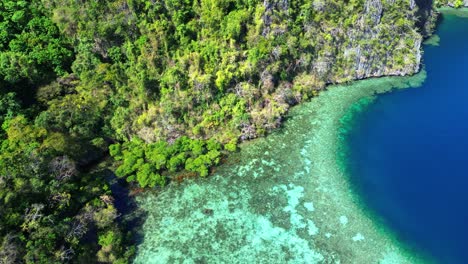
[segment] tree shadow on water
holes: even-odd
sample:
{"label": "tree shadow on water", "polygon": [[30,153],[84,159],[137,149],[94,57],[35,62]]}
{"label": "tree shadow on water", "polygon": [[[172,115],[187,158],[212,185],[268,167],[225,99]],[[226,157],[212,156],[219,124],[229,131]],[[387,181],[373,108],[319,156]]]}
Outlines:
{"label": "tree shadow on water", "polygon": [[142,226],[145,222],[147,217],[147,212],[141,209],[136,201],[135,197],[139,193],[132,191],[129,185],[124,179],[119,179],[110,169],[104,169],[103,173],[105,176],[112,192],[114,199],[114,205],[118,212],[118,216],[117,220],[122,226],[126,232],[131,234],[129,244],[137,246],[143,242],[144,236],[142,232]]}

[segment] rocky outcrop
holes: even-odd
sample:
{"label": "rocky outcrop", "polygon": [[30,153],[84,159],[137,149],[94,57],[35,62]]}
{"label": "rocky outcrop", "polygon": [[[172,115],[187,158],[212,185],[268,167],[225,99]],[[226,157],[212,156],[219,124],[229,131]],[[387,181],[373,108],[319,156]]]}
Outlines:
{"label": "rocky outcrop", "polygon": [[[421,59],[421,48],[422,36],[418,31],[416,26],[411,24],[404,26],[389,21],[389,17],[385,17],[385,9],[394,8],[389,5],[396,4],[395,1],[367,0],[365,4],[364,12],[352,27],[342,30],[333,31],[339,45],[336,45],[336,52],[318,58],[315,62],[315,69],[319,75],[328,74],[326,82],[337,83],[354,79],[362,79],[366,78],[393,75],[406,75],[415,73],[419,71]],[[415,11],[418,9],[415,1],[410,1],[406,8],[413,11],[408,11],[408,16],[412,16],[411,20],[416,21],[417,15]]]}
{"label": "rocky outcrop", "polygon": [[[263,40],[272,47],[258,65],[259,91],[267,98],[254,105],[249,105],[250,120],[241,124],[240,139],[250,139],[258,136],[258,131],[269,131],[280,125],[281,117],[291,105],[299,103],[303,100],[317,95],[317,91],[324,88],[326,84],[342,83],[371,77],[412,75],[420,70],[422,36],[416,25],[419,0],[366,0],[357,2],[317,0],[302,1],[280,0],[264,0],[258,30]],[[248,87],[250,81],[238,87]],[[247,98],[241,91],[238,95],[243,98]],[[263,46],[260,50],[266,50]]]}
{"label": "rocky outcrop", "polygon": [[416,13],[418,20],[416,21],[416,25],[421,31],[424,36],[429,36],[432,32],[433,28],[430,27],[431,23],[436,22],[432,20],[436,17],[436,13],[433,8],[433,0],[415,0],[415,2],[418,8]]}
{"label": "rocky outcrop", "polygon": [[374,25],[377,25],[380,21],[382,14],[383,10],[383,6],[381,0],[367,0],[365,6],[365,14],[370,17],[371,20]]}
{"label": "rocky outcrop", "polygon": [[[343,54],[345,59],[353,61],[351,68],[354,72],[352,75],[354,79],[359,79],[389,75],[405,75],[414,73],[419,71],[420,59],[420,49],[422,36],[414,30],[410,31],[402,36],[398,41],[384,37],[388,32],[395,29],[386,25],[379,24],[372,28],[366,28],[363,30],[352,29],[345,33],[349,40],[349,44],[340,48],[340,52]],[[386,48],[381,50],[382,46],[389,47],[394,47],[390,49]],[[403,62],[397,62],[400,56]],[[408,42],[412,43],[408,47]]]}

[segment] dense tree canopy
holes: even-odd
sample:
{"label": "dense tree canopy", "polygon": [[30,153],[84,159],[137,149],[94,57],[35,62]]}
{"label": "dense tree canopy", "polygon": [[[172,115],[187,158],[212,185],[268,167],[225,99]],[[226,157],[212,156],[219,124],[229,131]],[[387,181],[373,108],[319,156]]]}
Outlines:
{"label": "dense tree canopy", "polygon": [[45,81],[49,81],[55,74],[64,74],[68,69],[72,61],[73,55],[72,47],[66,38],[61,36],[57,27],[48,16],[44,7],[40,1],[2,1],[0,4],[0,78],[4,80],[2,89],[10,88],[7,86],[20,86],[16,88],[19,89],[22,87],[17,83],[26,82],[30,85],[39,84]]}

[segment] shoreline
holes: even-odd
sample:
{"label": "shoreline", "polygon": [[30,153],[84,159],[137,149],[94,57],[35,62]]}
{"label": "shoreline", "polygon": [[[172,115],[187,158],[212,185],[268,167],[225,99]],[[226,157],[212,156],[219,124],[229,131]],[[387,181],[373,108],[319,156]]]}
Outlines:
{"label": "shoreline", "polygon": [[457,8],[450,7],[444,6],[446,7],[437,8],[437,11],[441,13],[442,14],[452,15],[460,17],[468,17],[468,5],[467,7]]}
{"label": "shoreline", "polygon": [[410,243],[399,238],[397,234],[388,227],[383,218],[366,205],[366,202],[360,191],[358,186],[352,178],[352,173],[349,167],[349,146],[347,142],[349,133],[353,128],[355,126],[360,114],[366,111],[369,106],[374,103],[377,95],[389,93],[404,89],[419,88],[419,80],[424,81],[426,73],[423,71],[413,76],[406,77],[412,81],[416,81],[405,87],[399,87],[393,88],[387,91],[383,90],[377,91],[375,95],[371,95],[363,97],[351,105],[340,120],[341,125],[339,129],[338,143],[337,164],[348,182],[354,200],[361,208],[364,215],[373,221],[377,228],[378,232],[395,242],[393,243],[409,254],[408,256],[417,260],[423,263],[434,263],[426,252],[414,251]]}
{"label": "shoreline", "polygon": [[422,259],[400,242],[368,212],[337,162],[340,144],[339,135],[343,126],[342,119],[356,101],[395,89],[417,86],[425,79],[425,71],[411,77],[385,77],[353,82],[352,84],[331,86],[319,96],[306,103],[292,108],[283,127],[266,137],[241,145],[241,151],[228,158],[239,163],[221,165],[213,176],[170,186],[159,194],[146,194],[137,198],[139,205],[147,211],[148,217],[142,228],[144,240],[139,246],[135,263],[163,263],[169,261],[187,260],[213,262],[229,262],[235,259],[240,262],[268,261],[274,263],[289,261],[300,263],[340,262],[363,263],[420,263]]}
{"label": "shoreline", "polygon": [[[353,114],[363,110],[376,95],[394,90],[421,86],[426,74],[423,70],[416,75],[400,77],[379,77],[338,85],[329,85],[319,96],[290,109],[283,126],[265,137],[246,142],[240,145],[241,152],[229,155],[228,161],[217,168],[217,172],[209,178],[190,180],[178,185],[172,185],[159,193],[147,193],[137,197],[139,206],[148,212],[148,218],[143,227],[144,241],[139,246],[135,263],[162,263],[172,260],[230,261],[234,258],[239,261],[268,261],[275,263],[290,261],[315,263],[339,261],[357,263],[426,263],[431,261],[422,254],[412,251],[409,245],[399,240],[394,232],[384,225],[380,217],[370,211],[353,185],[342,161],[347,150],[343,148],[343,138],[353,121]],[[218,223],[222,223],[223,228],[220,232]],[[292,174],[286,178],[282,173]],[[285,249],[291,254],[282,254]]]}
{"label": "shoreline", "polygon": [[[390,258],[381,259],[379,263],[408,263],[405,261],[410,261],[410,263],[427,263],[428,260],[423,258],[423,256],[411,251],[408,246],[397,239],[395,234],[382,223],[377,215],[370,211],[355,188],[350,180],[349,174],[340,163],[345,154],[343,147],[343,136],[353,123],[356,114],[365,110],[366,106],[372,103],[376,95],[394,91],[395,90],[417,87],[422,84],[426,77],[426,73],[423,69],[421,72],[413,76],[401,77],[383,77],[363,80],[347,85],[339,85],[331,86],[329,91],[337,94],[324,94],[325,98],[334,96],[342,98],[342,102],[336,104],[341,107],[345,106],[343,110],[330,110],[330,121],[328,126],[323,126],[317,131],[323,135],[321,140],[332,143],[330,145],[324,144],[316,144],[319,148],[315,150],[312,159],[329,155],[330,162],[315,169],[328,172],[332,171],[335,176],[335,180],[342,181],[343,192],[349,190],[349,199],[356,205],[356,209],[363,217],[363,222],[369,220],[372,222],[370,227],[375,229],[383,244],[388,243],[390,247],[398,253]],[[327,108],[333,108],[333,103]],[[332,155],[336,162],[334,164]],[[349,92],[346,88],[351,88]]]}
{"label": "shoreline", "polygon": [[[431,252],[420,248],[415,248],[411,241],[407,241],[402,238],[394,231],[386,224],[382,216],[380,216],[368,206],[358,187],[356,182],[351,177],[360,176],[358,175],[352,175],[349,165],[350,158],[347,140],[348,133],[356,124],[359,114],[365,111],[370,104],[372,104],[373,99],[372,98],[367,102],[358,102],[350,108],[342,119],[342,124],[339,147],[340,151],[337,156],[338,161],[344,174],[348,178],[353,193],[358,204],[360,204],[365,214],[375,222],[381,232],[395,241],[402,248],[414,253],[416,257],[425,263],[437,263],[431,256]],[[457,9],[447,7],[437,9],[442,15],[452,17],[457,17],[468,18],[468,7]],[[432,36],[426,40],[423,47],[426,46],[439,46],[440,38],[435,31]],[[397,89],[415,88],[419,88],[418,85],[411,85],[408,87],[402,87]],[[416,78],[416,82],[420,73],[416,74],[417,75],[406,77],[410,79]],[[426,74],[423,67],[423,74]],[[426,78],[421,76],[422,80]]]}

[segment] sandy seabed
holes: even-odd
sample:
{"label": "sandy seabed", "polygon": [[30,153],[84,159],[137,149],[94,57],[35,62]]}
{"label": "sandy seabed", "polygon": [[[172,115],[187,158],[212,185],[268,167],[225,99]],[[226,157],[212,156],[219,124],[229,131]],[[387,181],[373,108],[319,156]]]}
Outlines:
{"label": "sandy seabed", "polygon": [[367,210],[353,190],[346,172],[340,161],[343,157],[343,136],[352,123],[354,114],[364,109],[374,99],[376,94],[404,88],[419,86],[425,80],[425,71],[411,77],[393,77],[373,79],[355,82],[349,85],[330,86],[329,89],[310,101],[292,109],[283,128],[265,138],[242,144],[240,152],[232,155],[227,163],[219,167],[215,174],[205,179],[200,179],[170,186],[161,193],[139,196],[139,204],[147,213],[147,218],[142,228],[143,240],[138,247],[135,263],[338,263],[418,263],[424,261],[395,239],[394,235],[384,227]]}

